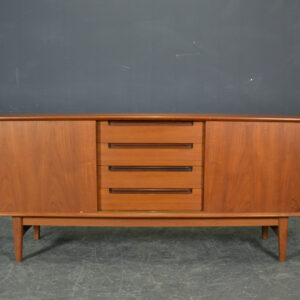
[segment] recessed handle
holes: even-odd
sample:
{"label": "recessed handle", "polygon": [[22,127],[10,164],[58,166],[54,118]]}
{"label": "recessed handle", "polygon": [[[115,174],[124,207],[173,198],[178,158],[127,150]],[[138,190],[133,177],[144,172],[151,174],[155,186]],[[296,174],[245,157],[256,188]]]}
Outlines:
{"label": "recessed handle", "polygon": [[194,144],[190,143],[110,143],[109,142],[108,147],[114,149],[192,149]]}
{"label": "recessed handle", "polygon": [[129,121],[123,120],[125,121],[120,120],[118,121],[108,121],[108,125],[113,126],[193,126],[193,121],[157,121],[151,120],[153,121],[133,120]]}
{"label": "recessed handle", "polygon": [[192,193],[192,189],[186,188],[179,189],[173,188],[132,188],[131,189],[125,188],[110,188],[109,191],[112,194],[190,194]]}
{"label": "recessed handle", "polygon": [[193,171],[193,167],[191,166],[109,166],[109,171],[126,172],[191,172]]}

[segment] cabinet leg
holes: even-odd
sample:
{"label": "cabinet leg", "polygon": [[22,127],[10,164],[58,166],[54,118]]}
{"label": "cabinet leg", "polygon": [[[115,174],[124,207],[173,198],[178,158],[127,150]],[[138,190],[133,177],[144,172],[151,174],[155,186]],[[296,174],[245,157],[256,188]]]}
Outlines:
{"label": "cabinet leg", "polygon": [[33,226],[34,230],[34,238],[35,240],[39,240],[40,238],[40,226]]}
{"label": "cabinet leg", "polygon": [[14,243],[15,254],[15,258],[16,262],[21,262],[22,260],[23,241],[23,232],[22,217],[14,217],[12,218],[13,224]]}
{"label": "cabinet leg", "polygon": [[268,226],[262,226],[262,238],[263,240],[267,240],[268,238]]}
{"label": "cabinet leg", "polygon": [[279,218],[278,233],[278,239],[279,257],[279,261],[283,262],[286,261],[286,253],[287,245],[288,227],[288,218],[286,217],[282,218]]}

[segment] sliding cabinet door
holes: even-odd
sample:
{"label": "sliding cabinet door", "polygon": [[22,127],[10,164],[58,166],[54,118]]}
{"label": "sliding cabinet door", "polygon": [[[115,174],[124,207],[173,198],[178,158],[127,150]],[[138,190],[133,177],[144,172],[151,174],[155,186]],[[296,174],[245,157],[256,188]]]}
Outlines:
{"label": "sliding cabinet door", "polygon": [[0,213],[34,213],[40,215],[47,213],[93,212],[97,211],[96,160],[96,121],[1,121],[0,127]]}
{"label": "sliding cabinet door", "polygon": [[300,212],[300,123],[262,122],[222,122],[207,122],[206,126],[204,192],[204,210],[208,212],[285,212]]}

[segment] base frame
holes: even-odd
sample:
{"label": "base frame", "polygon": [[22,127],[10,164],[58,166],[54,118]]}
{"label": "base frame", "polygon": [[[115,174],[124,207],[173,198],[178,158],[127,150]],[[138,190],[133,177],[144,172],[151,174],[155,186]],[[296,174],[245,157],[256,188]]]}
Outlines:
{"label": "base frame", "polygon": [[277,217],[235,218],[152,218],[132,218],[128,217],[124,218],[89,218],[67,217],[27,217],[17,216],[12,217],[13,223],[14,240],[15,248],[15,258],[17,262],[22,262],[23,242],[23,235],[32,225],[34,228],[34,237],[37,241],[40,237],[40,226],[85,226],[108,227],[235,227],[258,226],[262,226],[262,239],[268,239],[268,228],[270,227],[278,233],[278,243],[279,261],[286,261],[286,255],[288,228],[288,217]]}

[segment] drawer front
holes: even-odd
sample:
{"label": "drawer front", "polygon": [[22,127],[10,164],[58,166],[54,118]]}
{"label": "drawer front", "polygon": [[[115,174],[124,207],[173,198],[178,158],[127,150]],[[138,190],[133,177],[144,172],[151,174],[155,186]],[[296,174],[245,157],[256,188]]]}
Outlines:
{"label": "drawer front", "polygon": [[112,211],[198,211],[202,209],[202,189],[179,189],[157,190],[135,189],[130,190],[122,189],[101,189],[100,196],[101,202],[100,200],[99,206],[101,210]]}
{"label": "drawer front", "polygon": [[203,124],[200,122],[160,122],[126,121],[113,121],[107,122],[99,122],[97,129],[98,142],[105,143],[202,143],[203,129]]}
{"label": "drawer front", "polygon": [[134,166],[147,166],[151,165],[158,166],[202,166],[202,144],[188,144],[189,146],[184,145],[184,146],[173,144],[160,145],[146,144],[147,145],[136,144],[128,146],[128,144],[119,144],[115,148],[113,144],[98,144],[98,149],[101,148],[98,152],[98,164],[106,166],[118,165],[127,166],[129,165]]}
{"label": "drawer front", "polygon": [[202,209],[202,181],[203,177],[202,166],[203,131],[204,127],[202,122],[128,121],[102,121],[97,124],[98,169],[99,201],[98,205],[101,210],[163,211],[198,211]]}
{"label": "drawer front", "polygon": [[101,180],[99,179],[101,188],[202,188],[202,167],[126,167],[117,167],[101,166]]}

